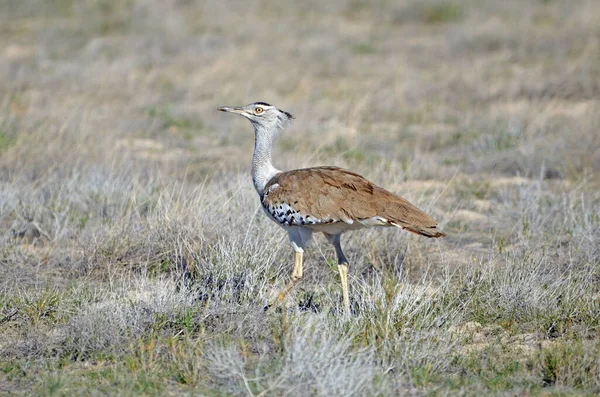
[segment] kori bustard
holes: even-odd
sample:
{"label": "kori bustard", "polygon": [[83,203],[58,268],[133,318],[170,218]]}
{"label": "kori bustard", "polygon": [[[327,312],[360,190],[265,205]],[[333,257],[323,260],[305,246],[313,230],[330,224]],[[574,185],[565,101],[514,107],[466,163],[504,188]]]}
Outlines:
{"label": "kori bustard", "polygon": [[334,166],[315,167],[285,171],[277,170],[272,163],[272,146],[277,133],[293,120],[292,115],[264,102],[256,102],[242,107],[221,107],[217,110],[242,115],[252,122],[255,132],[255,143],[251,171],[254,186],[260,197],[262,206],[267,216],[287,231],[294,253],[294,264],[291,280],[275,302],[281,301],[303,274],[303,253],[314,232],[322,232],[334,247],[337,255],[339,276],[341,280],[344,309],[349,314],[348,271],[348,262],[342,250],[340,239],[342,232],[377,226],[397,227],[425,237],[434,238],[445,236],[437,227],[436,221],[404,199],[370,182],[358,174]]}

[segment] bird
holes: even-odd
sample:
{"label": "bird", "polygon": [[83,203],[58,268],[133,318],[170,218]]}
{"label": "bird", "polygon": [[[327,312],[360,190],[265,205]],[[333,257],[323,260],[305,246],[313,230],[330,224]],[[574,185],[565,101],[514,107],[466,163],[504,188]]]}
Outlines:
{"label": "bird", "polygon": [[343,306],[346,313],[350,313],[350,305],[348,285],[348,261],[341,248],[341,235],[346,232],[370,227],[396,227],[430,239],[446,236],[431,217],[406,200],[378,186],[356,173],[334,166],[320,166],[283,171],[274,167],[272,163],[272,153],[274,138],[295,119],[291,114],[265,102],[256,102],[237,107],[223,106],[217,110],[243,116],[250,121],[254,128],[255,138],[251,167],[252,181],[265,214],[287,232],[294,254],[294,262],[291,280],[268,308],[284,300],[285,296],[303,276],[303,256],[306,245],[311,241],[313,233],[322,232],[335,249],[342,290]]}

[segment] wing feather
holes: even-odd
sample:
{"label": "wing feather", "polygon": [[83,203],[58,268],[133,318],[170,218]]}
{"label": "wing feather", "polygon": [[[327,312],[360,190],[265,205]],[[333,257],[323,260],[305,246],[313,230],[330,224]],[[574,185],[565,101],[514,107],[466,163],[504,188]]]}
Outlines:
{"label": "wing feather", "polygon": [[293,223],[289,223],[292,219],[288,216],[282,223],[303,225],[308,219],[318,223],[344,222],[348,224],[369,219],[385,219],[389,225],[397,226],[428,237],[438,237],[445,235],[436,229],[437,223],[428,215],[404,199],[382,188],[375,185],[356,173],[336,167],[313,167],[279,173],[269,181],[261,198],[262,203],[266,210],[277,209],[284,205],[288,206],[295,215]]}

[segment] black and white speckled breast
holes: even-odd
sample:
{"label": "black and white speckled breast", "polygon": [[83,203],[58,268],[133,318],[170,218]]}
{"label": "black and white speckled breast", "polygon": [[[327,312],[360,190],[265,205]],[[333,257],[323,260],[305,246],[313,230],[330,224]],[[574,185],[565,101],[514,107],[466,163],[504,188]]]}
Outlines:
{"label": "black and white speckled breast", "polygon": [[336,222],[333,218],[321,219],[317,219],[316,217],[301,213],[294,208],[295,203],[279,202],[274,202],[273,200],[269,200],[269,193],[276,189],[280,186],[277,184],[272,184],[261,196],[261,202],[263,207],[271,216],[275,221],[285,226],[303,226],[325,224]]}

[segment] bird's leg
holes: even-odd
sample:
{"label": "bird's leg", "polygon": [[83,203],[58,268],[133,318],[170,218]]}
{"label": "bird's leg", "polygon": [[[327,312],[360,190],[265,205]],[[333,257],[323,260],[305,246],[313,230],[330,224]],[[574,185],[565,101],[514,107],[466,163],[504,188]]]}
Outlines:
{"label": "bird's leg", "polygon": [[294,267],[292,273],[291,280],[274,301],[264,309],[267,310],[274,306],[278,303],[282,303],[284,299],[287,294],[302,277],[303,273],[303,252],[295,251],[294,256]]}
{"label": "bird's leg", "polygon": [[297,281],[301,279],[303,274],[303,252],[295,252],[294,257],[294,266],[291,278],[291,280],[282,292],[278,296],[277,300],[272,304],[274,305],[277,301],[282,302],[287,294],[293,287],[297,282]]}
{"label": "bird's leg", "polygon": [[279,302],[283,302],[286,295],[303,276],[303,254],[305,245],[312,239],[312,234],[311,230],[303,228],[293,227],[288,229],[288,232],[291,244],[294,250],[294,267],[292,273],[291,280],[278,296],[266,309],[270,308]]}
{"label": "bird's leg", "polygon": [[341,246],[341,234],[334,235],[324,233],[329,242],[334,246],[338,260],[338,270],[342,287],[342,293],[343,299],[344,309],[347,314],[350,313],[349,291],[348,288],[348,261],[343,253]]}
{"label": "bird's leg", "polygon": [[338,273],[339,271],[342,287],[342,293],[343,297],[344,309],[346,314],[350,313],[349,293],[348,290],[348,268],[346,264],[338,264]]}

